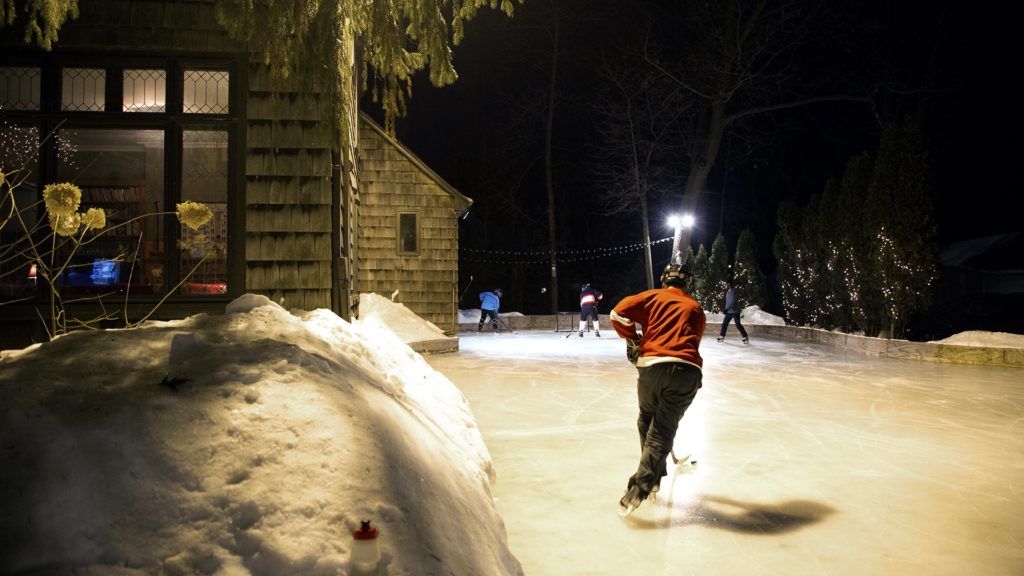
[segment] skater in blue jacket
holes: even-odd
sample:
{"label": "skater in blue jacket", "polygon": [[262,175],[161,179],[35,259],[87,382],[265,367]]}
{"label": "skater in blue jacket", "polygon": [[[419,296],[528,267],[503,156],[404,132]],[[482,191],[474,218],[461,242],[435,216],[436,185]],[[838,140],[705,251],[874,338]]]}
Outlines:
{"label": "skater in blue jacket", "polygon": [[737,328],[741,335],[743,343],[748,343],[748,335],[740,320],[741,310],[737,303],[735,293],[731,282],[727,282],[726,286],[724,318],[717,341],[722,342],[725,338],[730,321],[734,320]]}
{"label": "skater in blue jacket", "polygon": [[478,332],[482,332],[483,325],[489,316],[495,333],[499,332],[497,321],[497,317],[500,306],[500,300],[502,293],[501,288],[497,288],[492,291],[487,291],[480,293],[479,297],[481,301],[481,315],[478,326]]}

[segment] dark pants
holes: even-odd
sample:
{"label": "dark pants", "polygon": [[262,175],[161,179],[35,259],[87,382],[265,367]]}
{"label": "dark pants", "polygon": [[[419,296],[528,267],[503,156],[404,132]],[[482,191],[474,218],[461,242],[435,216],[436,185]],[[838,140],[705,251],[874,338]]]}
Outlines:
{"label": "dark pants", "polygon": [[497,316],[496,312],[492,310],[482,309],[481,312],[481,316],[478,325],[478,331],[481,331],[484,324],[489,316],[491,319],[491,323],[493,327],[494,331],[498,331]]}
{"label": "dark pants", "polygon": [[693,365],[675,362],[668,362],[640,368],[637,382],[639,406],[638,428],[642,451],[637,472],[630,478],[628,487],[638,483],[643,494],[647,495],[666,473],[666,459],[672,449],[679,422],[694,399],[698,390],[702,385],[702,371]]}
{"label": "dark pants", "polygon": [[589,319],[595,322],[599,321],[598,320],[598,314],[597,307],[593,305],[585,305],[581,307],[580,320],[585,321]]}
{"label": "dark pants", "polygon": [[742,325],[740,321],[740,313],[731,313],[727,312],[724,316],[724,320],[721,327],[720,335],[721,339],[725,337],[728,326],[731,320],[735,319],[735,324],[741,335],[745,340],[748,336],[747,333]]}

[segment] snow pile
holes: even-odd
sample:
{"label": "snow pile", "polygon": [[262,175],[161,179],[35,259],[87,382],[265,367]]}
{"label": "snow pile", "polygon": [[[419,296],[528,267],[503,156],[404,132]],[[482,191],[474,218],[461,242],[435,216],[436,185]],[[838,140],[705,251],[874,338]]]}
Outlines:
{"label": "snow pile", "polygon": [[347,574],[354,530],[366,518],[379,528],[383,574],[522,574],[490,495],[493,466],[465,399],[454,386],[391,333],[368,324],[352,325],[326,310],[289,313],[263,296],[247,295],[231,303],[223,316],[198,315],[179,321],[149,323],[136,330],[81,331],[0,356],[0,573],[183,574]]}
{"label": "snow pile", "polygon": [[403,341],[407,343],[441,339],[448,337],[440,328],[416,315],[403,304],[394,302],[382,296],[372,293],[362,293],[359,300],[359,317],[355,323],[357,324],[391,331]]}
{"label": "snow pile", "polygon": [[965,331],[935,342],[946,344],[969,346],[976,346],[998,348],[1020,348],[1024,349],[1024,335],[1001,332]]}
{"label": "snow pile", "polygon": [[[778,316],[773,315],[762,310],[756,305],[752,305],[744,308],[741,313],[741,322],[746,324],[773,325],[785,325],[785,320]],[[720,313],[711,313],[706,311],[706,320],[709,325],[721,324],[724,319],[724,314]]]}

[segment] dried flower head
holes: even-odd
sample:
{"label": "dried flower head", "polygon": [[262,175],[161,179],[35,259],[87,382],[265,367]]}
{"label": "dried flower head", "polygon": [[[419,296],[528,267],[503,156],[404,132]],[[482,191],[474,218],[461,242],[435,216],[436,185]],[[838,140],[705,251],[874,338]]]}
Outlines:
{"label": "dried flower head", "polygon": [[48,214],[58,216],[69,216],[77,211],[81,201],[81,191],[79,187],[69,183],[46,184],[43,191],[43,197]]}
{"label": "dried flower head", "polygon": [[49,213],[49,222],[52,229],[58,236],[69,237],[77,233],[81,225],[81,214],[77,213],[73,213],[69,215],[57,215]]}
{"label": "dried flower head", "polygon": [[89,208],[82,216],[81,221],[82,225],[88,230],[98,230],[104,228],[106,225],[106,218],[104,210],[101,208]]}
{"label": "dried flower head", "polygon": [[210,208],[204,204],[192,201],[186,201],[177,204],[176,216],[181,223],[191,229],[195,230],[204,225],[212,218],[212,212]]}
{"label": "dried flower head", "polygon": [[3,185],[6,180],[6,175],[3,170],[0,170],[0,185]]}

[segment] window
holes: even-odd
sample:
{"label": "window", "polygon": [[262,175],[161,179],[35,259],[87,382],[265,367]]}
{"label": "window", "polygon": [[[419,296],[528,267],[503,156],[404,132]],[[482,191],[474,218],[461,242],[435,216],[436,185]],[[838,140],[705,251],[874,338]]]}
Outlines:
{"label": "window", "polygon": [[123,89],[122,106],[124,112],[164,112],[166,108],[166,72],[162,70],[140,69],[128,69],[123,71]]}
{"label": "window", "polygon": [[[82,55],[61,55],[40,66],[22,65],[0,66],[0,169],[9,175],[17,166],[26,166],[15,189],[0,188],[0,209],[31,207],[39,201],[45,184],[70,181],[82,190],[81,210],[103,208],[107,223],[103,233],[76,248],[70,268],[56,283],[66,296],[117,293],[156,298],[173,289],[178,295],[200,297],[228,294],[232,282],[229,273],[230,252],[232,229],[229,220],[237,171],[242,155],[232,153],[240,123],[231,114],[231,77],[234,61],[135,57],[119,59],[108,55],[94,62]],[[0,259],[0,300],[43,296],[28,257]],[[181,225],[174,215],[178,202],[198,201],[210,208],[212,219],[196,231]],[[48,220],[40,208],[23,209],[27,225],[48,233]],[[12,249],[25,234],[20,225],[3,227],[3,250]]]}
{"label": "window", "polygon": [[228,156],[228,132],[221,130],[187,130],[183,132],[182,179],[182,200],[189,200],[203,203],[211,209],[213,216],[210,222],[198,231],[180,225],[180,270],[190,274],[189,282],[183,285],[183,291],[192,294],[226,294],[227,260]]}
{"label": "window", "polygon": [[398,240],[398,252],[401,254],[414,254],[418,252],[418,241],[417,214],[410,212],[399,213]]}
{"label": "window", "polygon": [[228,72],[203,70],[185,70],[183,86],[183,109],[185,113],[200,113],[225,114],[229,112],[229,97],[230,77]]}
{"label": "window", "polygon": [[[0,300],[21,299],[34,295],[36,285],[30,259],[25,251],[29,248],[25,240],[20,221],[29,230],[36,230],[38,212],[30,208],[37,200],[39,192],[38,177],[38,151],[40,144],[39,130],[36,126],[19,124],[15,122],[0,121],[0,168],[4,173],[5,184],[0,184],[0,239]],[[12,218],[16,209],[21,217],[19,222]]]}
{"label": "window", "polygon": [[[74,252],[71,266],[60,281],[68,293],[95,293],[96,289],[107,290],[111,285],[127,287],[135,294],[163,294],[166,278],[160,227],[164,219],[146,214],[165,210],[164,169],[165,136],[163,131],[152,129],[60,129],[56,135],[61,151],[58,155],[56,182],[73,182],[82,189],[82,208],[102,208],[106,215],[106,231]],[[98,262],[102,266],[117,266],[98,279],[94,273]]]}
{"label": "window", "polygon": [[0,110],[39,110],[41,102],[40,92],[41,84],[40,68],[23,67],[6,67],[0,69]]}
{"label": "window", "polygon": [[62,70],[61,99],[61,110],[68,111],[77,111],[100,112],[105,109],[106,71],[102,69],[78,68],[66,68]]}

